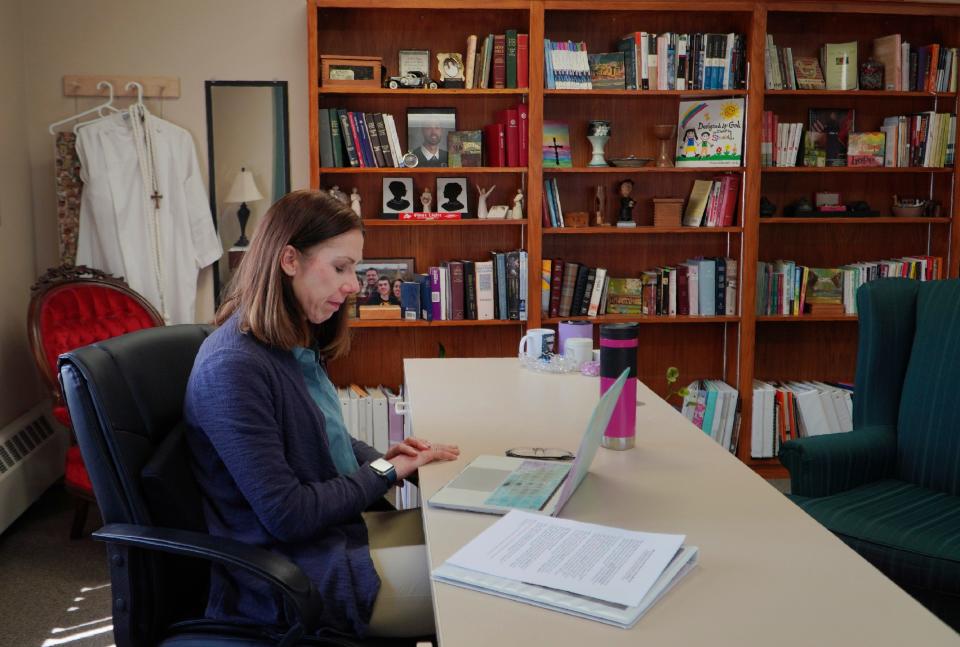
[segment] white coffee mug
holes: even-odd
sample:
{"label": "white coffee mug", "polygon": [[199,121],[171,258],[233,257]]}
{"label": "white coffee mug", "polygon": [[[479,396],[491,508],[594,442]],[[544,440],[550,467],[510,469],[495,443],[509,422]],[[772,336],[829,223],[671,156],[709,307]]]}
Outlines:
{"label": "white coffee mug", "polygon": [[535,328],[527,331],[521,339],[519,344],[518,353],[533,359],[537,359],[546,358],[553,350],[556,333],[553,329]]}
{"label": "white coffee mug", "polygon": [[565,343],[564,356],[569,359],[573,359],[578,367],[587,361],[591,361],[593,354],[593,342],[592,338],[568,338]]}

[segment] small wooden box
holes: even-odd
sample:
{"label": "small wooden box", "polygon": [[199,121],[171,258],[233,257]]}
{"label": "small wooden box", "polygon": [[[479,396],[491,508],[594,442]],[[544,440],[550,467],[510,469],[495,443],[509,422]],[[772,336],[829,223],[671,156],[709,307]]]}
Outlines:
{"label": "small wooden box", "polygon": [[359,308],[359,320],[401,320],[401,307],[397,305],[361,305]]}
{"label": "small wooden box", "polygon": [[575,211],[564,214],[564,224],[566,227],[577,228],[585,227],[589,226],[589,213],[581,211]]}
{"label": "small wooden box", "polygon": [[380,87],[382,82],[382,58],[376,57],[343,56],[333,55],[320,55],[321,77],[320,82],[322,87]]}
{"label": "small wooden box", "polygon": [[681,226],[681,218],[684,199],[680,198],[653,198],[654,208],[654,226],[664,228],[675,228]]}

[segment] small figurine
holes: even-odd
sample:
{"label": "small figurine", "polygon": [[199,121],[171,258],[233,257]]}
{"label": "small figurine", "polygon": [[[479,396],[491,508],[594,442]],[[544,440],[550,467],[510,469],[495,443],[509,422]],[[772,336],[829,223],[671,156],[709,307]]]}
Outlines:
{"label": "small figurine", "polygon": [[605,220],[606,204],[606,194],[604,185],[598,184],[595,188],[594,206],[595,226],[608,226]]}
{"label": "small figurine", "polygon": [[432,207],[433,197],[429,187],[426,187],[420,197],[420,199],[424,212],[432,212]]}
{"label": "small figurine", "polygon": [[488,189],[483,189],[477,184],[477,189],[479,194],[478,205],[478,219],[488,219],[488,208],[486,202],[487,197],[489,196],[495,188],[495,184]]}
{"label": "small figurine", "polygon": [[518,220],[523,218],[523,209],[522,207],[523,197],[522,189],[518,189],[516,194],[513,200],[514,204],[510,214],[509,218]]}
{"label": "small figurine", "polygon": [[358,217],[362,217],[361,212],[361,197],[356,187],[354,187],[350,195],[350,205],[352,209]]}
{"label": "small figurine", "polygon": [[620,200],[620,209],[617,226],[620,227],[632,227],[636,225],[633,219],[632,210],[636,203],[630,196],[634,186],[633,180],[627,179],[620,182],[619,186]]}
{"label": "small figurine", "polygon": [[342,191],[340,189],[338,185],[333,185],[328,192],[332,197],[347,205],[350,205],[350,200],[346,194]]}

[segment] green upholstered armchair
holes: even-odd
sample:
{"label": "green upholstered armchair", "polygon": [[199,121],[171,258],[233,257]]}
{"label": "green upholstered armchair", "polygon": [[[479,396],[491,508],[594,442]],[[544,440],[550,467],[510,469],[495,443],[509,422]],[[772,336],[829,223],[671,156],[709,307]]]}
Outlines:
{"label": "green upholstered armchair", "polygon": [[858,290],[859,342],[853,408],[854,429],[850,433],[811,437],[784,443],[779,458],[791,475],[792,500],[955,629],[960,630],[960,279],[924,283],[903,279],[883,279],[866,284]]}

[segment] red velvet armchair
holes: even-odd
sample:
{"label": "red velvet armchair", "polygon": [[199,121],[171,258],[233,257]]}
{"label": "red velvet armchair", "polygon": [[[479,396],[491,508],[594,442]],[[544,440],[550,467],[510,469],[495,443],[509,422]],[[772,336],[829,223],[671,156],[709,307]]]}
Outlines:
{"label": "red velvet armchair", "polygon": [[[161,315],[140,295],[130,289],[123,280],[101,271],[82,266],[63,265],[49,270],[32,286],[28,317],[28,333],[33,354],[39,369],[54,398],[53,414],[64,426],[71,427],[68,411],[64,403],[57,378],[57,360],[60,354],[99,341],[145,328],[165,325]],[[82,535],[90,502],[95,502],[92,486],[77,445],[74,441],[67,452],[65,472],[65,486],[75,498],[75,510],[70,537],[76,539]]]}

